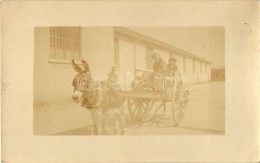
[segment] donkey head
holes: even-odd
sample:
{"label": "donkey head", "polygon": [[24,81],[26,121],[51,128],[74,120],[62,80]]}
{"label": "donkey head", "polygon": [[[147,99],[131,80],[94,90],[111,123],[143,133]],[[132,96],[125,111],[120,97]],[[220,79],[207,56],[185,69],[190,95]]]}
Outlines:
{"label": "donkey head", "polygon": [[72,82],[72,86],[74,87],[73,91],[73,95],[72,98],[74,102],[80,102],[81,98],[82,98],[82,94],[88,90],[90,86],[91,79],[90,70],[89,72],[89,67],[86,61],[82,60],[83,69],[74,62],[74,60],[72,60],[72,65],[74,69],[77,73],[77,74],[74,78]]}

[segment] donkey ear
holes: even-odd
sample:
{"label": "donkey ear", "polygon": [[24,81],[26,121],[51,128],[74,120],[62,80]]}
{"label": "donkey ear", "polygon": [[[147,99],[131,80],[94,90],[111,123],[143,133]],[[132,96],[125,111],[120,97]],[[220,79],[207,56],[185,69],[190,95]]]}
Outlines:
{"label": "donkey ear", "polygon": [[89,67],[88,63],[84,60],[82,60],[82,64],[84,68],[85,71],[88,72],[89,72]]}
{"label": "donkey ear", "polygon": [[76,65],[73,58],[72,61],[72,65],[75,71],[79,73],[83,71],[82,70],[77,64]]}

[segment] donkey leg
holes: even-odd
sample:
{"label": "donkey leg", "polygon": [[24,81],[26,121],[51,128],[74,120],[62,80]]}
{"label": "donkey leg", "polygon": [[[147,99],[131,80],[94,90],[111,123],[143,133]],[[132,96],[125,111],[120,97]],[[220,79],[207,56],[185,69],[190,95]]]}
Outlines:
{"label": "donkey leg", "polygon": [[93,131],[94,135],[98,135],[99,133],[98,134],[98,129],[96,125],[94,123],[94,130]]}
{"label": "donkey leg", "polygon": [[116,114],[116,133],[122,135],[124,134],[124,118],[123,111],[123,107],[119,107],[121,108],[118,108],[118,110]]}
{"label": "donkey leg", "polygon": [[93,131],[94,135],[97,135],[98,134],[98,130],[97,121],[96,112],[92,109],[90,109],[89,112],[90,112],[93,123]]}
{"label": "donkey leg", "polygon": [[106,113],[102,114],[102,134],[105,135],[106,135],[106,114],[104,114]]}
{"label": "donkey leg", "polygon": [[103,118],[102,111],[99,107],[97,110],[96,108],[97,123],[96,121],[97,124],[98,134],[102,134],[103,124],[103,120],[102,116]]}
{"label": "donkey leg", "polygon": [[117,112],[115,115],[115,124],[114,135],[118,134],[119,132],[119,124],[120,126],[119,121],[119,115]]}
{"label": "donkey leg", "polygon": [[125,120],[124,116],[123,107],[120,107],[119,113],[119,117],[120,129],[121,130],[120,134],[123,135],[124,133],[124,129],[125,125],[124,127]]}
{"label": "donkey leg", "polygon": [[120,122],[121,126],[120,124],[121,133],[119,134],[124,135],[124,116],[122,115],[120,115]]}

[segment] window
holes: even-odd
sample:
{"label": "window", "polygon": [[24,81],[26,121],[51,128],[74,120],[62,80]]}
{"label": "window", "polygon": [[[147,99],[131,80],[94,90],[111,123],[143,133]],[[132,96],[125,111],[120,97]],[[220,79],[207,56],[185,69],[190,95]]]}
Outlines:
{"label": "window", "polygon": [[119,69],[119,40],[120,39],[116,38],[114,40],[114,66],[118,67]]}
{"label": "window", "polygon": [[70,59],[80,60],[82,59],[81,52],[81,31],[80,27],[51,27],[50,30],[50,52],[49,61],[60,62],[69,62],[72,60]]}
{"label": "window", "polygon": [[183,73],[186,73],[186,57],[183,57]]}
{"label": "window", "polygon": [[151,55],[153,52],[153,48],[149,47],[146,47],[146,70],[153,70],[153,62],[154,62],[151,56]]}
{"label": "window", "polygon": [[202,62],[200,62],[200,73],[202,73]]}
{"label": "window", "polygon": [[193,58],[193,72],[195,75],[196,70],[195,61]]}
{"label": "window", "polygon": [[147,63],[146,54],[147,56],[146,51],[146,47],[142,45],[135,44],[134,47],[134,53],[135,65],[135,69],[142,70],[146,71],[147,69],[146,65]]}

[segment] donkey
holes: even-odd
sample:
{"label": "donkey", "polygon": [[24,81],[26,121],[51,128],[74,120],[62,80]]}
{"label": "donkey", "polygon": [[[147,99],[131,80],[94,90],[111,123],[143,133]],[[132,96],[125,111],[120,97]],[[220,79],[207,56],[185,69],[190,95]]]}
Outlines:
{"label": "donkey", "polygon": [[78,74],[74,78],[72,82],[72,86],[74,87],[73,91],[73,95],[72,97],[73,101],[77,103],[81,102],[81,106],[89,110],[91,117],[93,121],[94,133],[95,135],[102,134],[106,134],[106,118],[112,111],[116,116],[116,125],[115,129],[114,134],[124,134],[124,123],[123,106],[124,99],[117,96],[116,92],[111,90],[107,90],[104,84],[106,81],[94,81],[91,75],[90,71],[89,66],[86,61],[82,60],[83,69],[76,64],[72,59],[72,65],[74,69]]}

